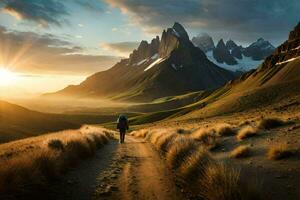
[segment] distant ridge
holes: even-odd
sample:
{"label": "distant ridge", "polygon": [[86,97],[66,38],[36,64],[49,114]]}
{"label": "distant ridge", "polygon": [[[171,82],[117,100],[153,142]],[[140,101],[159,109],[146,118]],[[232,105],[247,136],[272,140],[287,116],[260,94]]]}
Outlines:
{"label": "distant ridge", "polygon": [[257,39],[257,41],[253,42],[249,46],[245,47],[236,44],[236,42],[230,39],[226,42],[222,39],[219,40],[216,47],[212,38],[212,37],[207,34],[204,34],[193,37],[192,41],[194,45],[198,47],[205,52],[208,58],[213,62],[219,66],[232,71],[246,71],[257,68],[267,56],[271,55],[274,52],[275,48],[270,42],[261,38]]}
{"label": "distant ridge", "polygon": [[62,120],[63,119],[58,119],[58,115],[47,114],[34,111],[27,109],[23,107],[0,100],[0,143],[6,142],[14,140],[28,137],[38,135],[44,133],[74,128],[79,128],[81,124],[77,124]]}

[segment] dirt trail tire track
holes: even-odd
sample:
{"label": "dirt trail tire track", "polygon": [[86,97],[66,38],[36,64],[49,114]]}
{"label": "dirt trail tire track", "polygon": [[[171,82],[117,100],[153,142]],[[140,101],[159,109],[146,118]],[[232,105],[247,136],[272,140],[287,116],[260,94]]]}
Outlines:
{"label": "dirt trail tire track", "polygon": [[50,189],[51,193],[48,199],[63,200],[121,200],[176,200],[185,199],[179,189],[175,184],[172,174],[159,154],[150,143],[145,142],[141,139],[137,139],[129,136],[127,136],[124,144],[120,144],[116,141],[112,141],[99,150],[94,158],[85,160],[78,166],[65,175],[61,182],[56,184]]}
{"label": "dirt trail tire track", "polygon": [[[175,200],[184,199],[182,194],[176,185],[172,175],[166,166],[164,161],[153,147],[148,143],[142,141],[142,140],[129,137],[126,138],[126,143],[120,144],[115,154],[110,170],[113,172],[121,168],[123,170],[118,174],[118,178],[112,181],[111,179],[107,178],[105,179],[110,183],[106,184],[118,189],[115,191],[111,191],[107,190],[99,194],[96,193],[96,199],[120,199],[129,200],[133,199],[154,200]],[[98,188],[98,192],[102,190]]]}

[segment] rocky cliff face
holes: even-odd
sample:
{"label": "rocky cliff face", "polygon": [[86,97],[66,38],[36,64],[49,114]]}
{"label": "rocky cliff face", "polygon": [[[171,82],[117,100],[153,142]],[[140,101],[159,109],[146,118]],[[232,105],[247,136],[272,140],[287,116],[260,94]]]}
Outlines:
{"label": "rocky cliff face", "polygon": [[199,48],[203,51],[205,52],[212,51],[215,47],[212,37],[207,34],[203,34],[192,38],[192,42],[195,46]]}
{"label": "rocky cliff face", "polygon": [[238,47],[238,46],[234,41],[230,39],[230,41],[229,39],[226,43],[226,47],[228,50],[232,50]]}
{"label": "rocky cliff face", "polygon": [[242,50],[243,50],[242,46],[238,46],[234,47],[231,51],[231,54],[234,58],[241,59],[243,58],[242,54]]}
{"label": "rocky cliff face", "polygon": [[161,42],[159,46],[159,55],[161,58],[164,57],[168,56],[174,49],[181,48],[180,46],[184,47],[182,46],[190,45],[189,37],[187,33],[183,27],[179,23],[175,23],[172,28],[168,28],[166,32],[165,29],[162,34],[162,37]]}
{"label": "rocky cliff face", "polygon": [[266,58],[263,64],[261,69],[263,70],[271,68],[275,65],[283,65],[288,63],[296,59],[300,58],[300,21],[297,26],[290,33],[287,41],[286,41],[282,44],[275,50],[273,54]]}
{"label": "rocky cliff face", "polygon": [[160,42],[158,35],[156,38],[152,39],[151,43],[150,44],[146,41],[141,41],[141,42],[138,48],[131,53],[129,57],[129,64],[132,64],[137,63],[145,59],[150,57],[155,54],[158,53]]}
{"label": "rocky cliff face", "polygon": [[237,64],[237,62],[231,54],[229,50],[226,46],[222,38],[218,43],[216,47],[213,51],[213,55],[217,62],[221,63],[225,63],[229,65],[233,65]]}

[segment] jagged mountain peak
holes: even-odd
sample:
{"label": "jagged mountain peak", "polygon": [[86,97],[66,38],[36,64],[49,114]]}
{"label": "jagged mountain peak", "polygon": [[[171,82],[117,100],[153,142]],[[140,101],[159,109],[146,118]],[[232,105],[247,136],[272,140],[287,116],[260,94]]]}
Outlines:
{"label": "jagged mountain peak", "polygon": [[226,45],[227,49],[231,50],[236,48],[237,47],[239,46],[231,39],[229,39],[226,43]]}
{"label": "jagged mountain peak", "polygon": [[265,39],[261,37],[257,39],[257,42],[261,42],[265,41]]}
{"label": "jagged mountain peak", "polygon": [[215,46],[214,42],[212,38],[209,34],[205,33],[204,33],[197,35],[198,36],[192,38],[192,43],[197,47],[201,49],[202,51],[207,52],[212,50],[216,47]]}
{"label": "jagged mountain peak", "polygon": [[275,49],[275,47],[268,41],[263,38],[259,38],[258,40],[257,38],[257,41],[249,45],[249,47],[254,46],[260,47],[263,48],[268,48]]}
{"label": "jagged mountain peak", "polygon": [[149,44],[146,40],[142,40],[140,44],[137,49],[133,50],[129,57],[129,64],[132,64],[141,62],[141,61],[149,58],[155,54],[159,52],[158,51],[160,43],[159,37],[157,36],[156,38],[152,39],[151,43]]}
{"label": "jagged mountain peak", "polygon": [[226,48],[226,46],[223,40],[224,39],[220,39],[217,44],[216,48]]}
{"label": "jagged mountain peak", "polygon": [[174,31],[176,36],[186,40],[189,40],[189,37],[186,31],[182,25],[180,23],[176,22],[175,22],[172,28],[173,28],[173,32]]}
{"label": "jagged mountain peak", "polygon": [[177,22],[175,22],[172,28],[168,28],[168,29],[163,31],[161,38],[161,41],[159,47],[159,57],[162,58],[168,57],[173,50],[184,46],[192,46],[192,44],[186,31],[182,25]]}

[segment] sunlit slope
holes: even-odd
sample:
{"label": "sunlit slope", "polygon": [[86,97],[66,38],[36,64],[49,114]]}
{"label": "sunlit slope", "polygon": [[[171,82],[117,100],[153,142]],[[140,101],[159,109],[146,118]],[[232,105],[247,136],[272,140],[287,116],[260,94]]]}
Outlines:
{"label": "sunlit slope", "polygon": [[57,119],[56,115],[45,114],[29,110],[20,106],[8,103],[4,101],[0,101],[0,143],[13,140],[27,137],[35,135],[42,133],[61,130],[66,129],[74,128],[78,128],[80,125],[73,123]]}

